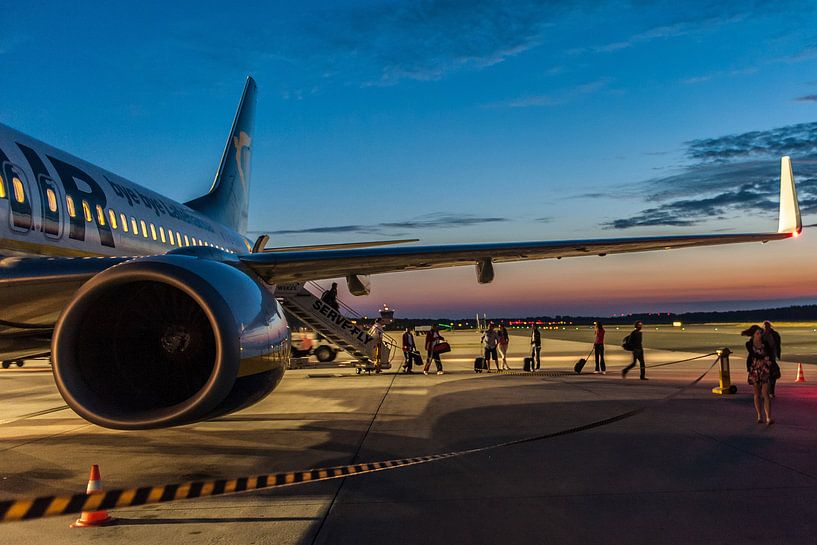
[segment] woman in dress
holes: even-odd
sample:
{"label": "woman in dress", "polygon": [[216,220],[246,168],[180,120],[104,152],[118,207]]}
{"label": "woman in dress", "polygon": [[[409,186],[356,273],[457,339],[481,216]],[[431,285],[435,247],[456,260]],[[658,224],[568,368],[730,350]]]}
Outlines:
{"label": "woman in dress", "polygon": [[753,386],[754,394],[754,404],[756,411],[756,423],[764,423],[761,411],[761,395],[766,418],[766,424],[770,426],[774,423],[771,412],[771,402],[769,394],[770,374],[775,355],[773,347],[763,339],[763,330],[757,324],[742,333],[750,337],[746,344],[748,354],[747,359],[748,383]]}

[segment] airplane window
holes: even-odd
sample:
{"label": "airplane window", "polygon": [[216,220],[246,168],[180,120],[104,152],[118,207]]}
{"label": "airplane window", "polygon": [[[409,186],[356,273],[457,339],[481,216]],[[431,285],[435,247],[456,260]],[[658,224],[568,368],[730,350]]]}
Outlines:
{"label": "airplane window", "polygon": [[55,192],[51,188],[47,188],[46,192],[48,204],[48,207],[51,212],[57,212],[57,200]]}
{"label": "airplane window", "polygon": [[162,243],[166,243],[165,231],[163,227],[161,225],[159,228],[159,232],[160,238]]}
{"label": "airplane window", "polygon": [[17,177],[13,177],[12,182],[15,199],[18,203],[23,203],[25,200],[25,193],[23,185],[21,180]]}
{"label": "airplane window", "polygon": [[85,220],[90,223],[93,219],[89,203],[83,199],[82,204]]}
{"label": "airplane window", "polygon": [[137,220],[133,217],[131,217],[131,221],[132,231],[134,236],[138,236],[138,227]]}
{"label": "airplane window", "polygon": [[173,231],[170,229],[167,230],[170,244],[175,246],[175,240]]}
{"label": "airplane window", "polygon": [[103,209],[100,205],[96,205],[97,218],[98,224],[104,226],[106,223],[105,215]]}
{"label": "airplane window", "polygon": [[124,213],[120,213],[120,218],[122,225],[123,230],[124,232],[128,232],[129,231],[127,218]]}
{"label": "airplane window", "polygon": [[74,202],[72,197],[70,196],[66,196],[66,202],[68,213],[71,218],[76,217],[76,211]]}
{"label": "airplane window", "polygon": [[199,244],[198,243],[195,237],[191,237],[192,244],[195,246]]}
{"label": "airplane window", "polygon": [[141,231],[144,238],[148,238],[147,227],[146,223],[144,220],[140,220]]}
{"label": "airplane window", "polygon": [[185,246],[190,246],[190,242],[188,236],[186,235],[184,235]]}
{"label": "airplane window", "polygon": [[157,240],[157,234],[155,226],[151,222],[150,226],[151,236],[154,241]]}
{"label": "airplane window", "polygon": [[113,229],[117,229],[118,227],[116,214],[113,209],[108,210],[109,214],[110,224]]}
{"label": "airplane window", "polygon": [[0,199],[6,199],[6,193],[5,184],[2,175],[0,175]]}

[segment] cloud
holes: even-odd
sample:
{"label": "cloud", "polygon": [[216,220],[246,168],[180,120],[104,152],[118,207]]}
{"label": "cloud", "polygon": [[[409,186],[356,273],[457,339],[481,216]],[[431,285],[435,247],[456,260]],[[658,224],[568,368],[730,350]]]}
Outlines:
{"label": "cloud", "polygon": [[817,121],[765,130],[690,141],[685,143],[685,155],[691,162],[675,174],[648,179],[633,187],[651,205],[631,217],[614,219],[602,225],[608,229],[624,229],[643,226],[693,226],[703,222],[724,217],[735,211],[754,216],[772,216],[776,213],[779,190],[779,156],[792,155],[801,211],[804,215],[817,213]]}
{"label": "cloud", "polygon": [[760,70],[756,67],[752,66],[743,68],[724,71],[717,71],[702,75],[690,77],[680,80],[680,83],[687,85],[692,85],[707,82],[718,78],[757,74],[756,73]]}
{"label": "cloud", "polygon": [[584,95],[590,95],[598,92],[608,87],[613,78],[603,77],[595,80],[591,81],[558,91],[552,94],[534,95],[527,95],[484,105],[485,108],[517,108],[540,107],[552,107],[562,105],[572,101]]}
{"label": "cloud", "polygon": [[296,20],[272,21],[261,30],[242,28],[240,36],[222,36],[203,40],[193,32],[186,39],[192,48],[214,50],[215,54],[246,57],[251,55],[260,61],[273,60],[285,62],[295,70],[321,74],[322,79],[336,79],[366,86],[386,86],[405,80],[437,80],[455,71],[493,66],[539,45],[544,40],[545,30],[582,0],[521,0],[517,2],[500,2],[492,0],[418,0],[411,2],[393,2],[377,5],[304,9]]}
{"label": "cloud", "polygon": [[817,154],[817,122],[809,122],[763,131],[753,131],[739,134],[707,139],[699,139],[687,142],[687,155],[690,159],[702,161],[726,161],[755,156],[780,156],[786,154],[800,156]]}
{"label": "cloud", "polygon": [[805,102],[817,102],[817,94],[810,94],[812,95],[807,95],[799,97],[795,99],[796,101]]}
{"label": "cloud", "polygon": [[634,34],[624,39],[593,47],[572,49],[571,53],[575,54],[588,53],[612,53],[654,41],[686,36],[712,30],[718,27],[743,20],[746,16],[745,14],[735,14],[728,11],[721,13],[713,13],[712,10],[718,11],[719,6],[697,6],[686,11],[692,15],[686,15],[684,19],[672,22],[659,24]]}
{"label": "cloud", "polygon": [[442,229],[463,227],[475,225],[506,222],[511,220],[506,218],[494,217],[484,217],[465,214],[435,213],[421,216],[417,218],[398,222],[386,222],[365,225],[359,224],[320,227],[304,229],[292,229],[273,231],[267,233],[273,235],[296,234],[333,234],[346,233],[369,234],[392,234],[396,232],[426,229]]}

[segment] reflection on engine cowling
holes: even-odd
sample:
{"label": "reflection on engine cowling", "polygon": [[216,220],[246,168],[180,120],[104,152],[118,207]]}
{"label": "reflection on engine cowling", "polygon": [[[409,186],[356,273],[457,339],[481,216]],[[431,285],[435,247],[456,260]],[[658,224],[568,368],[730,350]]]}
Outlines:
{"label": "reflection on engine cowling", "polygon": [[186,424],[232,412],[255,403],[272,391],[282,379],[289,356],[289,330],[278,302],[267,288],[238,268],[238,261],[226,254],[216,255],[210,252],[202,256],[173,254],[138,259],[115,266],[97,275],[79,291],[60,317],[53,338],[53,368],[58,388],[69,405],[85,419],[105,427],[121,429],[146,429]]}

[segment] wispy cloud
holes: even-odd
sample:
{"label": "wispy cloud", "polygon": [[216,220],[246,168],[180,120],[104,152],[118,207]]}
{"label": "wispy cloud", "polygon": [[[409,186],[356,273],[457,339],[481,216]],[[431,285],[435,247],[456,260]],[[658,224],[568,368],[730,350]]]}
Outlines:
{"label": "wispy cloud", "polygon": [[533,95],[526,95],[502,101],[487,104],[483,107],[490,108],[517,108],[540,107],[552,107],[562,105],[570,102],[584,95],[590,95],[598,92],[608,87],[612,80],[610,77],[603,77],[549,94]]}
{"label": "wispy cloud", "polygon": [[659,24],[635,33],[624,39],[597,46],[570,50],[572,54],[591,53],[613,53],[658,40],[664,40],[713,30],[721,26],[739,21],[745,18],[746,14],[737,14],[726,12],[722,13],[716,12],[721,9],[718,5],[707,8],[687,10],[689,14],[681,20]]}
{"label": "wispy cloud", "polygon": [[485,224],[508,222],[508,218],[494,217],[484,217],[465,214],[441,213],[433,213],[402,221],[371,224],[355,224],[299,229],[291,229],[268,232],[273,235],[294,234],[330,234],[347,233],[370,234],[393,234],[401,232],[425,229],[446,229]]}
{"label": "wispy cloud", "polygon": [[637,188],[645,200],[654,204],[631,217],[614,219],[602,225],[609,229],[624,229],[642,226],[692,226],[709,220],[722,218],[735,210],[751,215],[774,215],[778,196],[779,157],[786,154],[794,156],[794,166],[801,211],[804,215],[817,213],[817,121],[765,130],[690,141],[686,143],[685,155],[693,162],[675,174],[644,180]]}
{"label": "wispy cloud", "polygon": [[[325,9],[304,9],[298,21],[288,20],[285,25],[272,22],[261,30],[242,27],[240,36],[208,37],[205,47],[219,55],[245,58],[250,55],[261,61],[273,59],[288,63],[295,69],[321,74],[324,80],[335,79],[365,86],[386,86],[405,80],[436,80],[458,70],[477,69],[495,65],[542,44],[546,29],[584,0],[522,0],[515,2],[499,2],[492,0],[418,0],[411,2],[392,2],[376,5],[332,7]],[[191,47],[202,49],[200,37],[189,32]]]}
{"label": "wispy cloud", "polygon": [[756,67],[752,66],[738,69],[717,71],[697,76],[690,77],[680,80],[681,83],[687,85],[692,85],[707,82],[715,79],[756,74],[760,70]]}
{"label": "wispy cloud", "polygon": [[798,97],[794,100],[801,102],[817,102],[817,94],[812,94],[810,95],[806,95]]}

